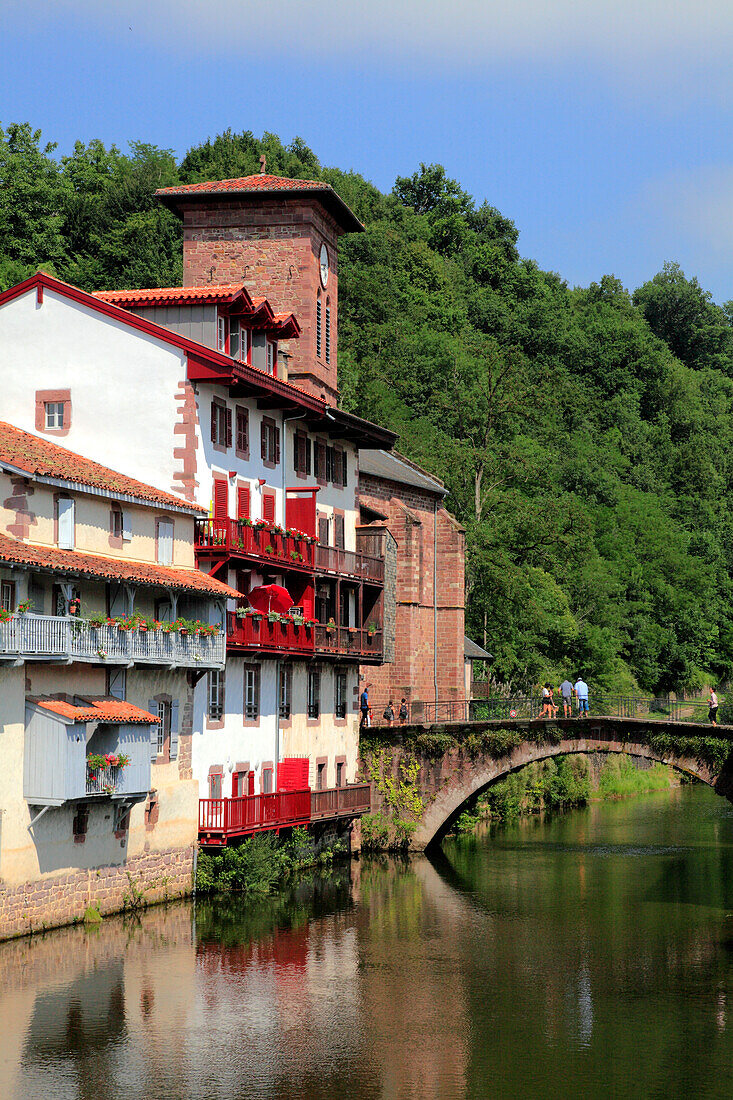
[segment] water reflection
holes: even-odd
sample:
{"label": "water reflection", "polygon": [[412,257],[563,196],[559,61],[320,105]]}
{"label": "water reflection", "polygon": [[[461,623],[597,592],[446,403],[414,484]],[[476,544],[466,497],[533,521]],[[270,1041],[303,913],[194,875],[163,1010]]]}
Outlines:
{"label": "water reflection", "polygon": [[408,863],[385,859],[346,865],[258,904],[181,904],[149,912],[139,921],[108,920],[97,930],[72,929],[0,946],[0,1097],[9,1100],[102,1100],[168,1097],[176,1100],[404,1098],[729,1095],[733,1068],[733,1032],[728,1009],[733,993],[733,929],[726,914],[733,903],[733,809],[708,792],[695,790],[591,809],[551,821],[534,820],[481,836],[447,842],[442,853]]}

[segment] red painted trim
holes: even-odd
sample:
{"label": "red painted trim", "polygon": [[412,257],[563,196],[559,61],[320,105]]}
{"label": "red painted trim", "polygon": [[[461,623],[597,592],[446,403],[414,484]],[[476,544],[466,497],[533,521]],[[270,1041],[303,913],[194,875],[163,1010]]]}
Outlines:
{"label": "red painted trim", "polygon": [[43,285],[39,284],[37,287],[37,304],[42,306],[43,302]]}

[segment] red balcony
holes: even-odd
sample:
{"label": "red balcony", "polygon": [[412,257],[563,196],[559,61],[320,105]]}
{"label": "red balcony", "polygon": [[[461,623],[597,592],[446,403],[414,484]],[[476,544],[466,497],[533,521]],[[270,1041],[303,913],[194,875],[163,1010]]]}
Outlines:
{"label": "red balcony", "polygon": [[273,564],[289,570],[313,572],[314,556],[314,543],[306,538],[285,533],[269,526],[249,525],[240,520],[207,518],[195,520],[195,552],[211,556],[224,555]]}
{"label": "red balcony", "polygon": [[382,558],[371,556],[358,551],[351,551],[325,545],[318,543],[315,548],[315,569],[318,574],[332,574],[351,578],[379,585],[384,585],[384,562]]}
{"label": "red balcony", "polygon": [[296,791],[283,791],[230,798],[203,799],[199,800],[199,841],[208,846],[222,846],[232,839],[263,831],[294,827],[306,827],[312,823],[330,819],[353,818],[369,811],[371,789],[369,783],[357,783],[348,786],[317,791],[307,789]]}
{"label": "red balcony", "polygon": [[237,651],[283,652],[313,656],[315,641],[315,628],[290,619],[282,619],[278,621],[270,621],[267,616],[247,615],[240,617],[235,612],[227,612],[227,649]]}
{"label": "red balcony", "polygon": [[315,650],[317,654],[332,654],[336,656],[352,656],[365,659],[367,663],[371,660],[381,663],[382,659],[383,637],[381,629],[371,630],[363,628],[336,626],[330,627],[319,623],[315,628]]}

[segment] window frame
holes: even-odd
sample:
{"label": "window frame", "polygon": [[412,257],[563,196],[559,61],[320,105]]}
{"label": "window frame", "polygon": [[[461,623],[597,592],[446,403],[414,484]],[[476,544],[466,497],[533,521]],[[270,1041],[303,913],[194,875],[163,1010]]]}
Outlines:
{"label": "window frame", "polygon": [[321,670],[317,667],[312,667],[308,669],[307,693],[307,721],[316,721],[320,720],[321,712]]}
{"label": "window frame", "polygon": [[264,466],[269,469],[274,469],[279,465],[281,454],[280,427],[272,417],[263,416],[261,422],[261,459]]}
{"label": "window frame", "polygon": [[286,722],[290,722],[292,715],[292,666],[285,662],[281,662],[279,669],[278,696],[278,714],[281,721]]}
{"label": "window frame", "polygon": [[[75,537],[75,498],[64,494],[58,494],[55,499],[55,540],[57,548],[71,550],[75,549],[76,542]],[[62,525],[68,524],[70,532],[67,540],[65,534],[62,542]]]}
{"label": "window frame", "polygon": [[334,674],[334,715],[336,720],[341,721],[345,721],[348,713],[348,674],[346,669],[336,667]]}
{"label": "window frame", "polygon": [[[243,719],[245,725],[258,725],[261,713],[261,668],[259,664],[245,663],[243,667]],[[251,677],[251,687],[252,699],[248,703],[248,696],[250,689],[249,677]]]}
{"label": "window frame", "polygon": [[237,457],[245,459],[250,459],[249,413],[249,409],[245,406],[237,404],[235,408],[235,452]]}
{"label": "window frame", "polygon": [[207,725],[210,729],[212,725],[223,725],[225,713],[226,685],[225,669],[211,669],[208,674],[207,681]]}
{"label": "window frame", "polygon": [[219,313],[217,320],[217,350],[224,354],[228,354],[229,327],[228,318],[223,314]]}
{"label": "window frame", "polygon": [[211,443],[214,450],[224,453],[232,446],[232,410],[224,399],[214,395],[211,400],[211,418],[210,429]]}
{"label": "window frame", "polygon": [[16,606],[16,581],[8,580],[3,579],[0,583],[0,608],[10,613],[14,613]]}
{"label": "window frame", "polygon": [[[174,556],[175,524],[174,520],[168,517],[160,517],[156,519],[155,532],[155,542],[156,560],[157,564],[170,567],[174,564]],[[163,560],[161,553],[161,543],[164,536],[160,530],[165,526],[170,527],[170,560]]]}

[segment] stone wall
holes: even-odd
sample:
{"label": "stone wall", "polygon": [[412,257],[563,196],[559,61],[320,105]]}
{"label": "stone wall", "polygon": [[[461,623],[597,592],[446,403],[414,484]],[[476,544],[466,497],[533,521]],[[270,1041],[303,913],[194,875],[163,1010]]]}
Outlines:
{"label": "stone wall", "polygon": [[140,894],[145,905],[192,894],[195,844],[184,849],[146,853],[129,858],[124,864],[72,871],[58,876],[49,876],[16,886],[10,886],[0,883],[0,941],[81,921],[89,905],[97,907],[102,915],[120,911],[129,906],[132,894]]}

